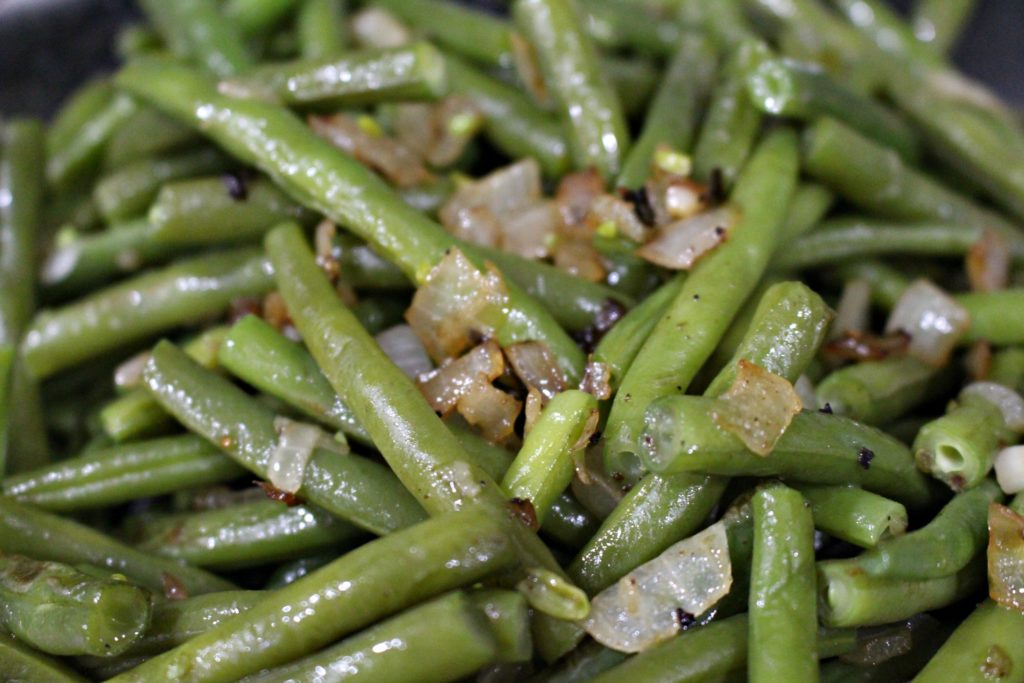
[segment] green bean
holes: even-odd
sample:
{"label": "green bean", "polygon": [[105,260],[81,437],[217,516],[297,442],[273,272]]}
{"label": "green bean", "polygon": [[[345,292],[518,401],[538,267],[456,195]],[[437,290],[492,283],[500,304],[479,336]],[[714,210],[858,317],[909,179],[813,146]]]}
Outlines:
{"label": "green bean", "polygon": [[18,640],[0,632],[0,668],[10,680],[22,683],[85,683],[86,679],[76,673],[57,660],[46,656],[28,647]]}
{"label": "green bean", "polygon": [[[394,366],[338,299],[326,278],[315,266],[315,260],[297,226],[286,224],[272,230],[265,243],[274,263],[280,291],[309,350],[336,392],[350,407],[396,475],[430,515],[435,515],[465,507],[482,507],[507,520],[507,501],[491,477],[467,457],[465,452],[408,378]],[[558,566],[546,547],[525,526],[514,524],[511,530],[527,567],[537,564],[556,570]],[[554,659],[565,653],[556,650],[576,645],[573,641],[580,632],[572,623],[564,625],[565,640],[552,638],[539,647]]]}
{"label": "green bean", "polygon": [[601,55],[600,66],[620,104],[624,116],[631,119],[642,116],[646,111],[660,81],[660,71],[650,60],[632,57],[622,57],[614,55]]}
{"label": "green bean", "polygon": [[746,75],[747,92],[753,104],[766,114],[806,121],[812,121],[821,117],[833,117],[880,144],[894,150],[903,158],[913,161],[919,154],[919,143],[913,130],[898,115],[864,95],[849,90],[819,68],[791,60],[775,58],[766,60],[754,66]]}
{"label": "green bean", "polygon": [[443,683],[460,679],[496,660],[497,644],[470,598],[460,591],[432,601],[394,617],[321,652],[283,667],[244,679],[245,683],[271,683],[324,681],[391,681],[414,680],[426,683]]}
{"label": "green bean", "polygon": [[956,492],[971,488],[981,483],[991,470],[995,454],[1002,445],[1016,442],[1017,438],[1014,432],[1007,427],[1002,412],[998,406],[980,395],[962,394],[955,403],[950,406],[945,415],[927,423],[920,429],[913,443],[913,448],[919,469],[946,483]]}
{"label": "green bean", "polygon": [[254,249],[206,255],[181,262],[159,271],[151,272],[98,291],[60,309],[40,312],[33,321],[25,337],[23,354],[27,368],[34,377],[42,378],[109,351],[167,330],[223,312],[233,300],[240,297],[262,295],[272,287],[272,280],[266,260]]}
{"label": "green bean", "polygon": [[[208,135],[237,156],[264,169],[291,197],[323,213],[375,246],[382,255],[397,264],[413,280],[421,285],[434,266],[455,241],[437,224],[401,202],[375,174],[320,139],[299,120],[281,108],[254,101],[234,100],[218,94],[214,84],[191,70],[166,64],[141,63],[122,69],[117,82]],[[510,282],[506,281],[509,296],[507,319],[496,332],[502,345],[532,339],[545,342],[569,378],[578,379],[583,363],[581,352],[548,314]],[[216,120],[197,117],[197,111],[220,110]],[[311,176],[301,169],[316,165],[320,172]]]}
{"label": "green bean", "polygon": [[618,234],[610,238],[596,233],[591,242],[600,255],[607,273],[604,280],[608,287],[619,293],[640,300],[664,282],[651,263],[636,255],[636,243]]}
{"label": "green bean", "polygon": [[918,0],[914,7],[911,22],[915,36],[923,42],[930,45],[941,54],[948,53],[958,40],[977,5],[976,0]]}
{"label": "green bean", "polygon": [[907,511],[902,504],[866,490],[851,486],[795,485],[810,504],[815,527],[834,537],[863,548],[872,548],[880,542],[904,533],[908,524]]}
{"label": "green bean", "polygon": [[11,437],[11,433],[14,426],[12,418],[13,407],[11,399],[13,395],[13,379],[12,375],[13,367],[17,359],[17,352],[14,344],[0,344],[0,478],[6,473],[8,453],[8,447]]}
{"label": "green bean", "polygon": [[748,633],[748,621],[746,615],[739,615],[721,621],[689,630],[647,650],[606,671],[592,680],[596,683],[612,683],[616,681],[628,681],[637,683],[713,681],[734,669],[743,668],[747,659]]}
{"label": "green bean", "polygon": [[484,616],[497,645],[497,661],[506,662],[526,662],[532,658],[532,641],[529,628],[528,605],[522,594],[513,591],[492,589],[473,590],[468,595],[469,599]]}
{"label": "green bean", "polygon": [[450,51],[488,66],[507,67],[513,65],[513,28],[508,22],[485,12],[451,3],[438,3],[427,0],[382,0],[378,4]]}
{"label": "green bean", "polygon": [[816,229],[834,203],[835,196],[831,191],[819,184],[809,182],[805,182],[800,184],[794,194],[789,206],[787,216],[784,222],[783,232],[780,238],[780,243],[787,245],[787,250],[791,250],[794,246],[792,241]]}
{"label": "green bean", "polygon": [[297,4],[297,0],[228,0],[224,4],[222,10],[227,19],[239,29],[243,36],[255,36],[268,32],[287,15],[292,11],[293,7]]}
{"label": "green bean", "polygon": [[800,269],[824,265],[832,262],[866,256],[886,256],[902,254],[917,256],[962,256],[968,253],[973,245],[984,235],[982,226],[968,226],[950,223],[895,223],[859,218],[827,220],[811,234],[800,237],[783,250],[773,264],[780,268]]}
{"label": "green bean", "polygon": [[583,8],[583,20],[586,32],[596,44],[605,49],[625,49],[653,57],[668,57],[675,53],[680,44],[686,42],[683,26],[678,22],[659,18],[641,8],[615,0],[602,0],[588,3]]}
{"label": "green bean", "polygon": [[619,320],[602,338],[594,350],[593,360],[606,364],[611,372],[610,384],[613,389],[617,388],[645,342],[678,295],[684,283],[685,275],[680,274],[662,285]]}
{"label": "green bean", "polygon": [[105,147],[110,139],[138,109],[138,105],[129,97],[122,94],[113,94],[109,83],[103,82],[86,87],[60,117],[48,136],[47,145],[46,177],[51,186],[59,190],[65,190],[88,178],[99,164]]}
{"label": "green bean", "polygon": [[1024,390],[1024,348],[1012,347],[999,350],[993,354],[987,379],[1004,385],[1019,392]]}
{"label": "green bean", "polygon": [[9,553],[28,554],[40,559],[71,564],[90,564],[123,574],[139,585],[163,593],[167,580],[181,585],[187,593],[192,595],[234,589],[234,585],[202,570],[135,550],[85,525],[35,509],[6,497],[0,497],[0,550]]}
{"label": "green bean", "polygon": [[[161,342],[153,350],[144,374],[146,386],[161,405],[187,427],[220,448],[235,461],[261,478],[266,478],[271,457],[278,445],[278,434],[273,411],[249,396],[226,380],[202,368],[169,342]],[[343,455],[316,448],[307,464],[298,494],[305,499],[372,533],[383,534],[414,524],[422,518],[424,513],[385,466],[353,454]]]}
{"label": "green bean", "polygon": [[599,526],[599,520],[568,491],[557,498],[551,505],[542,528],[545,535],[555,540],[566,548],[576,551],[583,547],[597,531]]}
{"label": "green bean", "polygon": [[512,12],[517,24],[535,49],[545,83],[558,103],[561,117],[570,133],[570,145],[575,165],[580,169],[594,167],[607,181],[618,174],[629,147],[629,135],[621,106],[600,66],[594,45],[583,32],[581,19],[567,0],[518,0],[513,6]]}
{"label": "green bean", "polygon": [[503,274],[540,302],[562,326],[571,331],[578,331],[593,326],[598,318],[605,313],[610,305],[629,307],[634,303],[630,298],[604,285],[587,281],[550,264],[521,257],[516,254],[497,249],[483,247],[478,250],[484,257],[497,265]]}
{"label": "green bean", "polygon": [[399,193],[401,197],[409,206],[422,213],[435,217],[441,207],[448,199],[454,191],[455,187],[451,175],[447,175],[425,183],[405,188],[400,188]]}
{"label": "green bean", "polygon": [[265,500],[229,506],[222,509],[172,515],[143,522],[138,532],[141,542],[136,546],[141,550],[206,568],[225,569],[264,565],[298,556],[311,551],[343,543],[360,537],[363,532],[356,527],[341,521],[319,508],[305,505],[290,507],[280,502]]}
{"label": "green bean", "polygon": [[648,433],[651,441],[645,456],[651,469],[662,472],[704,472],[733,476],[776,476],[814,484],[854,484],[919,509],[930,505],[937,495],[932,481],[917,470],[909,449],[895,439],[871,427],[839,416],[807,411],[797,414],[768,457],[757,456],[746,449],[737,436],[722,429],[714,422],[715,405],[713,399],[691,396],[669,396],[658,401],[648,410]]}
{"label": "green bean", "polygon": [[284,563],[278,566],[265,585],[265,590],[272,590],[284,587],[313,572],[337,558],[339,554],[337,550],[326,550],[318,553]]}
{"label": "green bean", "polygon": [[582,442],[588,426],[593,426],[592,419],[597,417],[597,400],[590,394],[575,389],[558,393],[544,408],[524,440],[523,446],[501,481],[501,485],[510,497],[531,502],[538,523],[542,523],[555,500],[568,487],[575,472],[574,455],[587,444]]}
{"label": "green bean", "polygon": [[1006,681],[1024,681],[1024,669],[1019,654],[1024,651],[1024,617],[1018,610],[1002,606],[991,600],[986,600],[967,617],[917,676],[913,679],[915,683],[934,683],[953,680],[971,683],[995,679]]}
{"label": "green bean", "polygon": [[171,493],[185,486],[198,486],[228,481],[241,475],[243,470],[195,436],[179,436],[126,444],[102,449],[51,465],[8,477],[0,482],[3,494],[24,503],[55,512],[68,512],[108,506],[141,498]]}
{"label": "green bean", "polygon": [[909,652],[894,656],[876,664],[869,666],[859,663],[850,663],[837,659],[823,664],[821,668],[821,680],[825,683],[883,683],[896,680],[909,680],[922,669],[940,647],[952,629],[945,623],[941,624],[934,620],[922,620],[921,624],[910,634],[911,643]]}
{"label": "green bean", "polygon": [[194,131],[150,107],[140,107],[113,133],[105,147],[103,164],[106,169],[115,169],[138,160],[166,154],[196,144],[200,139]]}
{"label": "green bean", "polygon": [[[151,659],[113,681],[202,681],[206,683],[229,682],[260,670],[289,662],[425,598],[474,582],[514,564],[515,552],[507,537],[505,524],[489,515],[469,510],[435,518],[363,545],[308,576],[274,592],[243,615],[228,620],[168,652]],[[255,638],[262,644],[256,650],[250,646]],[[431,623],[432,629],[441,627],[440,623]]]}
{"label": "green bean", "polygon": [[341,55],[345,50],[347,41],[344,32],[345,0],[302,0],[295,16],[295,31],[299,43],[301,54],[304,59],[325,59]]}
{"label": "green bean", "polygon": [[1007,238],[1011,250],[1016,256],[1024,252],[1024,235],[1011,223],[974,203],[904,163],[894,151],[885,148],[832,119],[822,119],[809,126],[804,135],[804,168],[811,176],[829,186],[849,201],[882,217],[908,221],[930,221],[994,229]]}
{"label": "green bean", "polygon": [[115,52],[120,58],[125,60],[144,55],[158,52],[165,47],[162,38],[153,28],[139,24],[130,24],[119,30],[115,38]]}
{"label": "green bean", "polygon": [[958,573],[938,578],[918,580],[875,577],[865,573],[855,558],[851,560],[831,560],[818,562],[819,617],[823,625],[833,627],[869,626],[890,623],[908,618],[918,613],[941,608],[974,594],[985,581],[984,561],[972,563]]}
{"label": "green bean", "polygon": [[[681,38],[681,45],[666,70],[653,101],[647,111],[642,131],[626,158],[616,182],[619,187],[635,189],[642,186],[649,175],[656,149],[662,144],[679,151],[689,151],[701,115],[711,88],[716,65],[716,55],[709,41],[698,35],[687,35]],[[671,22],[662,22],[657,25],[672,26]],[[591,16],[595,8],[605,6],[599,4],[590,9]]]}
{"label": "green bean", "polygon": [[[17,119],[0,125],[0,193],[5,199],[0,202],[0,298],[0,345],[20,345],[19,353],[24,347],[22,336],[36,305],[36,290],[37,236],[41,231],[41,213],[45,183],[44,172],[44,133],[38,122],[27,119]],[[7,432],[0,458],[0,470],[19,471],[45,463],[50,458],[38,388],[28,375],[21,357],[15,359],[6,376],[11,385],[3,410],[17,428]]]}
{"label": "green bean", "polygon": [[816,681],[818,677],[818,658],[815,640],[817,626],[814,555],[814,524],[806,502],[799,492],[781,486],[763,489],[753,496],[754,536],[749,604],[749,676],[751,681]]}
{"label": "green bean", "polygon": [[178,56],[190,58],[209,72],[219,77],[227,77],[251,67],[252,60],[243,42],[240,27],[230,21],[213,0],[183,0],[169,4],[154,0],[141,0],[142,8],[166,42]]}
{"label": "green bean", "polygon": [[556,666],[541,673],[529,679],[529,683],[587,683],[603,672],[621,663],[627,658],[626,654],[605,647],[594,641],[588,641],[573,651]]}
{"label": "green bean", "polygon": [[930,391],[935,387],[938,370],[910,356],[895,356],[883,360],[863,362],[834,371],[819,384],[816,391],[819,405],[829,407],[833,412],[870,425],[884,424],[900,417],[930,396]]}
{"label": "green bean", "polygon": [[0,622],[14,635],[29,645],[49,654],[64,655],[119,655],[139,639],[147,627],[150,619],[150,601],[146,590],[122,580],[97,580],[61,563],[39,561],[18,555],[0,554]]}
{"label": "green bean", "polygon": [[996,345],[1004,346],[1024,343],[1024,317],[1020,307],[1024,302],[1024,288],[1015,288],[1000,291],[963,293],[955,296],[956,302],[968,312],[970,319],[970,326],[960,341],[966,343],[984,340]]}
{"label": "green bean", "polygon": [[201,148],[160,158],[145,158],[128,164],[99,180],[94,190],[94,200],[100,212],[109,223],[136,217],[144,213],[157,194],[162,183],[206,173],[212,173],[227,170],[232,162],[216,149]]}
{"label": "green bean", "polygon": [[[858,7],[857,0],[830,0],[832,4],[864,35],[883,52],[889,53],[888,58],[894,56],[904,58],[915,63],[936,65],[941,62],[936,53],[916,39],[908,23],[887,5],[876,0],[864,0]],[[893,71],[906,67],[898,62]]]}
{"label": "green bean", "polygon": [[338,233],[332,241],[331,258],[337,261],[340,267],[341,276],[346,283],[357,288],[381,290],[408,290],[413,286],[403,272],[390,262],[384,259],[371,247],[344,233]]}
{"label": "green bean", "polygon": [[513,158],[526,156],[535,157],[547,177],[559,177],[567,170],[569,163],[568,147],[560,122],[540,109],[524,94],[517,89],[494,79],[457,58],[449,56],[447,66],[452,91],[468,97],[484,115],[483,133],[503,153]]}
{"label": "green bean", "polygon": [[966,567],[988,542],[988,510],[990,502],[1002,502],[1003,496],[995,481],[985,480],[977,486],[958,494],[923,528],[880,544],[856,558],[857,565],[872,576],[891,579],[920,580],[935,579],[954,574]]}
{"label": "green bean", "polygon": [[233,176],[181,180],[166,184],[161,188],[148,212],[151,241],[159,245],[199,246],[233,244],[258,241],[274,224],[290,219],[309,224],[315,220],[313,215],[290,200],[268,180],[262,178],[248,181],[239,179],[239,188]]}
{"label": "green bean", "polygon": [[745,15],[744,9],[738,0],[713,1],[697,0],[678,3],[673,2],[665,11],[673,13],[683,26],[690,30],[699,30],[707,33],[715,42],[719,50],[734,50],[739,44],[757,37]]}
{"label": "green bean", "polygon": [[761,126],[762,114],[754,105],[746,87],[746,74],[772,55],[769,50],[759,39],[738,44],[721,68],[693,154],[693,175],[699,182],[710,182],[716,173],[721,173],[720,178],[725,189],[732,188],[754,147],[754,143]]}
{"label": "green bean", "polygon": [[315,105],[334,108],[358,106],[386,102],[416,100],[435,100],[448,91],[446,65],[443,55],[430,43],[418,42],[406,46],[361,50],[316,60],[302,60],[258,67],[221,83],[222,90],[236,96],[261,98],[267,96],[290,106]]}
{"label": "green bean", "polygon": [[742,214],[729,239],[696,264],[667,311],[659,320],[624,377],[607,420],[605,462],[609,472],[620,472],[630,480],[636,480],[638,441],[643,428],[643,413],[649,403],[662,395],[684,390],[710,355],[729,323],[759,279],[771,255],[787,204],[796,183],[796,144],[792,133],[783,129],[775,132],[762,143],[739,179],[732,199]]}

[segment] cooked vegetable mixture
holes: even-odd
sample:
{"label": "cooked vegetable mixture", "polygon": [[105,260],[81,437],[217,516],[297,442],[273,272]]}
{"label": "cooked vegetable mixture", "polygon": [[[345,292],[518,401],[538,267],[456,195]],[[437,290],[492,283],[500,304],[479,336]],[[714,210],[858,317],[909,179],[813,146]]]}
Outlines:
{"label": "cooked vegetable mixture", "polygon": [[0,126],[0,680],[26,682],[410,682],[1024,682],[1024,381],[1024,118],[953,67],[947,55],[974,9],[971,0],[919,0],[907,19],[879,0],[513,0],[502,14],[439,0],[139,0],[146,20],[119,34],[120,69],[81,86],[49,124],[8,117]]}

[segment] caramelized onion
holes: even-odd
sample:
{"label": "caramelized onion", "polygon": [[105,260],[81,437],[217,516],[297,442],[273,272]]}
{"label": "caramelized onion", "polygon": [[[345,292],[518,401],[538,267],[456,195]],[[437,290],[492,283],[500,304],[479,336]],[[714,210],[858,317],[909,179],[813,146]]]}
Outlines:
{"label": "caramelized onion", "polygon": [[459,399],[472,389],[479,382],[489,383],[500,376],[504,370],[504,358],[497,344],[491,340],[479,345],[461,357],[447,362],[437,369],[422,376],[419,381],[419,389],[434,410],[442,415],[446,415],[456,408]]}
{"label": "caramelized onion", "polygon": [[514,372],[526,387],[537,389],[546,401],[568,388],[566,379],[546,345],[542,342],[530,341],[510,345],[505,349],[505,353]]}
{"label": "caramelized onion", "polygon": [[725,206],[671,223],[659,229],[654,238],[636,252],[640,257],[657,265],[676,270],[689,269],[705,254],[727,239],[729,233],[736,223],[737,214],[732,208]]}
{"label": "caramelized onion", "polygon": [[769,454],[792,420],[802,410],[802,401],[791,383],[785,379],[741,358],[738,364],[736,378],[728,390],[717,400],[713,414],[714,421],[722,428],[737,435],[751,452],[764,456]]}
{"label": "caramelized onion", "polygon": [[989,587],[990,597],[1001,605],[1024,612],[1024,517],[1008,507],[992,502],[989,507],[988,525],[989,529],[989,542],[987,552]]}
{"label": "caramelized onion", "polygon": [[336,147],[350,155],[358,161],[380,173],[397,186],[402,187],[411,187],[431,181],[433,177],[414,152],[404,145],[386,136],[368,133],[358,121],[345,114],[336,114],[332,116],[310,116],[308,120],[313,131]]}
{"label": "caramelized onion", "polygon": [[941,366],[946,364],[956,343],[969,326],[969,314],[941,289],[927,280],[919,279],[910,285],[900,298],[890,316],[885,329],[887,334],[902,330],[910,335],[909,354],[930,365]]}

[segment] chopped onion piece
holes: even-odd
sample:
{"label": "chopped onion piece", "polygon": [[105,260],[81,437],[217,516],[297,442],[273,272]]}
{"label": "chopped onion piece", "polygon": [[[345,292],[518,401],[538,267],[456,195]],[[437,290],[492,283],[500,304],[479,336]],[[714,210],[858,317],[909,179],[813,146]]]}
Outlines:
{"label": "chopped onion piece", "polygon": [[442,222],[449,233],[461,240],[481,246],[492,247],[502,247],[504,228],[498,218],[485,206],[466,206],[468,207],[452,208],[446,211],[446,207],[442,207]]}
{"label": "chopped onion piece", "polygon": [[871,288],[869,283],[865,279],[856,278],[846,282],[836,309],[836,315],[830,330],[829,338],[834,339],[849,333],[860,333],[867,330],[869,321]]}
{"label": "chopped onion piece", "polygon": [[996,503],[990,503],[988,516],[989,542],[987,551],[989,588],[990,597],[1001,605],[1024,612],[1024,517],[1007,507]]}
{"label": "chopped onion piece", "polygon": [[350,22],[350,31],[356,42],[363,46],[382,48],[397,47],[407,44],[412,38],[410,31],[401,21],[388,11],[377,8],[366,8],[355,13]]}
{"label": "chopped onion piece", "polygon": [[535,388],[541,393],[545,400],[549,400],[568,387],[566,379],[546,345],[542,342],[530,341],[510,345],[505,349],[505,353],[513,370],[518,378],[529,388]]}
{"label": "chopped onion piece", "polygon": [[610,367],[606,363],[591,360],[586,365],[583,379],[581,380],[580,387],[581,390],[591,394],[599,400],[606,400],[610,398],[612,394],[611,381],[612,372]]}
{"label": "chopped onion piece", "polygon": [[293,494],[298,492],[302,485],[306,467],[315,450],[321,448],[340,453],[348,452],[347,444],[340,443],[317,426],[292,420],[278,415],[274,421],[274,426],[279,435],[279,440],[267,463],[267,478],[275,488]]}
{"label": "chopped onion piece", "polygon": [[718,426],[737,435],[752,452],[767,457],[794,417],[802,410],[802,401],[791,383],[785,379],[741,358],[738,364],[736,377],[732,385],[715,403],[713,418]]}
{"label": "chopped onion piece", "polygon": [[471,346],[475,335],[493,337],[494,329],[502,322],[507,295],[501,275],[491,268],[482,273],[458,249],[453,247],[431,271],[423,285],[419,287],[406,314],[406,319],[422,342],[432,358],[437,362],[456,356]]}
{"label": "chopped onion piece", "polygon": [[1000,409],[1004,420],[1008,428],[1020,434],[1024,434],[1024,400],[1018,392],[1002,384],[987,382],[973,382],[962,390],[961,396],[972,395],[980,397],[988,401]]}
{"label": "chopped onion piece", "polygon": [[505,250],[519,255],[525,258],[536,259],[547,257],[561,222],[560,214],[554,201],[546,200],[525,208],[513,215],[508,216],[501,221],[501,247]]}
{"label": "chopped onion piece", "polygon": [[436,412],[446,415],[456,407],[458,400],[482,380],[488,383],[500,376],[504,371],[504,358],[498,345],[493,341],[489,340],[457,359],[447,362],[437,369],[419,378],[419,389]]}
{"label": "chopped onion piece", "polygon": [[793,385],[796,392],[805,410],[817,410],[818,404],[814,384],[806,374],[802,374]]}
{"label": "chopped onion piece", "polygon": [[928,74],[926,80],[926,87],[936,95],[952,100],[965,103],[1003,115],[1008,114],[1005,104],[989,89],[979,82],[968,78],[952,69],[933,69]]}
{"label": "chopped onion piece", "polygon": [[610,194],[601,194],[592,201],[588,217],[588,221],[596,228],[607,223],[614,225],[617,234],[621,235],[635,242],[644,242],[648,235],[648,228],[639,220],[632,204]]}
{"label": "chopped onion piece", "polygon": [[512,32],[511,37],[512,58],[514,68],[520,82],[532,98],[540,107],[545,108],[549,107],[551,103],[551,98],[543,78],[535,52],[531,43],[525,39],[517,32]]}
{"label": "chopped onion piece", "polygon": [[627,653],[642,652],[675,635],[682,628],[686,614],[695,617],[704,613],[728,593],[732,583],[731,565],[725,526],[719,521],[703,531],[672,546],[656,558],[642,565],[593,598],[589,616],[583,625],[587,632],[596,640],[607,647]]}
{"label": "chopped onion piece", "polygon": [[433,365],[424,347],[410,326],[406,325],[396,325],[377,334],[375,338],[379,346],[398,368],[409,377],[415,379],[422,374],[429,372],[433,369]]}
{"label": "chopped onion piece", "polygon": [[540,415],[544,404],[544,400],[539,390],[532,386],[529,387],[525,402],[525,417],[523,434],[524,438],[529,434]]}
{"label": "chopped onion piece", "polygon": [[118,365],[114,372],[114,383],[117,388],[122,389],[132,389],[140,386],[142,379],[142,375],[144,368],[150,357],[150,351],[146,350],[134,355],[127,360]]}
{"label": "chopped onion piece", "polygon": [[461,186],[448,200],[440,211],[440,218],[447,224],[446,215],[451,211],[467,207],[481,206],[487,208],[495,217],[500,219],[514,214],[541,200],[541,172],[538,162],[530,157],[496,170],[484,177]]}
{"label": "chopped onion piece", "polygon": [[413,187],[433,180],[432,174],[425,168],[417,155],[406,146],[386,136],[371,134],[356,120],[346,114],[336,114],[332,116],[311,116],[307,119],[313,131],[336,147],[355,158],[359,162],[377,171],[399,187]]}
{"label": "chopped onion piece", "polygon": [[903,331],[910,335],[909,354],[928,364],[939,367],[946,364],[957,341],[969,327],[969,314],[941,289],[927,280],[919,279],[910,285],[900,298],[890,316],[885,329],[886,334]]}
{"label": "chopped onion piece", "polygon": [[1012,495],[1024,491],[1024,446],[1018,445],[1005,448],[999,451],[994,460],[994,468],[998,484],[1005,494]]}
{"label": "chopped onion piece", "polygon": [[431,109],[436,134],[426,155],[427,162],[436,167],[444,167],[455,163],[463,154],[468,144],[482,127],[484,120],[480,111],[473,101],[464,96],[454,95],[447,97]]}
{"label": "chopped onion piece", "polygon": [[606,192],[603,180],[596,170],[590,169],[569,174],[563,177],[556,192],[555,199],[561,213],[562,219],[566,226],[577,226],[583,224],[595,200]]}
{"label": "chopped onion piece", "polygon": [[589,239],[562,239],[556,245],[553,252],[554,262],[556,266],[582,279],[593,282],[603,281],[607,273],[599,253]]}
{"label": "chopped onion piece", "polygon": [[991,345],[986,340],[980,340],[973,343],[965,355],[964,361],[964,365],[972,381],[982,381],[988,378],[991,372],[993,357]]}
{"label": "chopped onion piece", "polygon": [[839,656],[841,661],[864,667],[877,666],[898,656],[905,654],[919,641],[934,638],[940,623],[928,614],[921,614],[902,622],[870,629],[862,629],[858,632],[856,648]]}
{"label": "chopped onion piece", "polygon": [[469,424],[479,428],[483,436],[490,441],[496,443],[503,441],[513,434],[514,424],[522,406],[521,402],[487,382],[483,375],[478,375],[478,381],[469,386],[457,401],[457,410]]}
{"label": "chopped onion piece", "polygon": [[705,254],[727,239],[736,222],[737,212],[730,207],[725,206],[671,223],[659,229],[655,237],[637,251],[638,256],[658,265],[672,269],[690,269]]}
{"label": "chopped onion piece", "polygon": [[1011,261],[1009,248],[1006,238],[999,233],[991,230],[985,230],[982,236],[969,250],[966,260],[966,269],[971,289],[977,291],[995,291],[1004,289],[1008,286]]}

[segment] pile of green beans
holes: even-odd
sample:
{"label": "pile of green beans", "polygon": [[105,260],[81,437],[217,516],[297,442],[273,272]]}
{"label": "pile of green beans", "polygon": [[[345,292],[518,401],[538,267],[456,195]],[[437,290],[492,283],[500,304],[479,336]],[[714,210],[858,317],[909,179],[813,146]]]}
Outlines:
{"label": "pile of green beans", "polygon": [[[918,0],[907,20],[878,0],[514,0],[499,14],[449,0],[139,0],[144,21],[118,36],[119,69],[80,86],[49,122],[0,116],[0,679],[33,683],[295,681],[613,683],[915,681],[1024,683],[1024,611],[1009,563],[1024,555],[1024,541],[990,531],[1008,520],[1024,528],[1024,463],[1009,467],[1024,428],[1024,156],[1024,125],[1015,111],[952,66],[947,55],[974,10],[972,0]],[[653,240],[670,243],[710,210],[725,223],[685,270],[653,262]],[[678,606],[699,603],[665,568],[680,547],[706,556],[673,564],[671,572],[729,570],[720,598],[695,615]],[[608,588],[630,597],[628,645],[607,632]],[[940,336],[949,354],[923,355],[917,334]],[[528,190],[492,173],[513,163]],[[668,613],[675,628],[636,642]],[[923,280],[947,295],[922,303]],[[697,540],[715,537],[728,545],[695,551]],[[925,323],[903,330],[914,304]]]}

